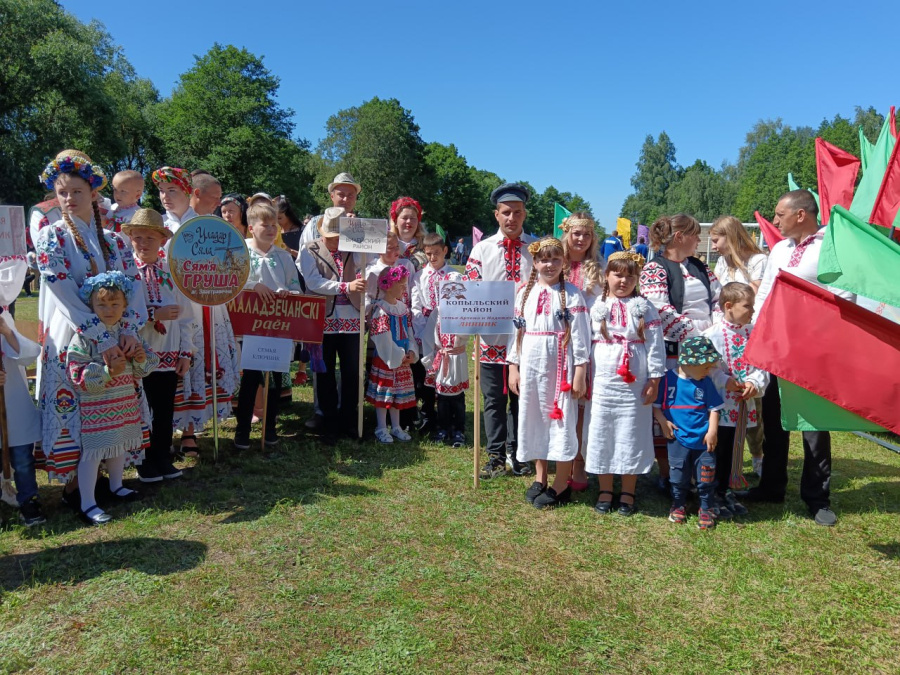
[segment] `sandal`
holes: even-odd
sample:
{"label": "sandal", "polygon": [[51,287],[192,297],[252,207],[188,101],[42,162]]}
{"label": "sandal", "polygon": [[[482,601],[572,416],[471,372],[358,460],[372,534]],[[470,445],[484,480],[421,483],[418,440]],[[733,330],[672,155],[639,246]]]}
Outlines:
{"label": "sandal", "polygon": [[[612,500],[613,492],[601,490],[598,495],[598,499],[594,507],[594,510],[601,514],[608,514],[612,508]],[[604,495],[610,495],[610,500],[600,500],[599,497]]]}
{"label": "sandal", "polygon": [[[635,504],[635,495],[631,493],[623,492],[620,495],[620,503],[618,513],[623,516],[630,516],[634,513],[636,509]],[[629,503],[622,502],[621,499],[622,496],[626,496],[630,497],[632,501]]]}
{"label": "sandal", "polygon": [[[183,434],[181,437],[181,441],[180,450],[185,456],[195,458],[199,457],[199,448],[197,444],[195,434]],[[189,441],[193,443],[193,445],[185,446],[185,441]]]}

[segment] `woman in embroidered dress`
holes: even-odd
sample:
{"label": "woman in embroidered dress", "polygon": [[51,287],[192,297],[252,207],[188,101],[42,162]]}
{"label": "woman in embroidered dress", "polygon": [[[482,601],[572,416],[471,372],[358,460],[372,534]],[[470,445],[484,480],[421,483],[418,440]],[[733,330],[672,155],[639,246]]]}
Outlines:
{"label": "woman in embroidered dress", "polygon": [[[66,366],[69,383],[78,394],[82,420],[81,435],[81,454],[77,469],[80,491],[80,517],[90,525],[104,525],[112,518],[97,506],[95,494],[96,479],[101,461],[105,461],[109,473],[110,493],[116,499],[126,501],[136,498],[138,493],[123,486],[122,482],[127,454],[141,452],[142,443],[142,395],[139,380],[152,372],[158,363],[158,356],[142,341],[133,349],[130,357],[116,356],[108,364],[97,343],[77,332],[71,338],[66,351]],[[124,317],[128,311],[128,298],[136,294],[132,281],[118,270],[99,274],[85,279],[78,295],[94,311],[109,338],[116,339],[124,328]]]}
{"label": "woman in embroidered dress", "polygon": [[722,285],[732,282],[746,283],[752,287],[754,292],[758,290],[764,273],[767,258],[750,236],[741,222],[734,216],[727,215],[716,218],[709,232],[712,248],[720,254],[715,267],[715,276]]}
{"label": "woman in embroidered dress", "polygon": [[603,292],[591,308],[594,376],[592,390],[592,411],[587,442],[587,472],[599,474],[599,498],[595,508],[599,513],[607,513],[612,509],[614,475],[621,475],[622,485],[619,513],[628,516],[634,512],[636,476],[649,472],[654,460],[652,429],[652,404],[656,399],[659,380],[665,373],[665,353],[658,313],[651,303],[639,295],[637,283],[643,258],[635,253],[617,252],[610,255],[607,264]]}
{"label": "woman in embroidered dress", "polygon": [[[409,364],[418,361],[418,350],[412,337],[411,315],[408,308],[401,300],[407,288],[410,275],[406,267],[399,265],[383,269],[378,275],[379,297],[375,301],[370,323],[370,334],[376,350],[371,369],[365,399],[376,407],[377,428],[374,434],[381,443],[392,443],[394,438],[406,442],[412,438],[400,425],[400,410],[415,407],[415,394]],[[387,416],[389,410],[392,429],[387,431]]]}
{"label": "woman in embroidered dress", "polygon": [[[653,223],[650,228],[652,250],[661,250],[661,254],[645,265],[640,276],[640,291],[659,311],[666,350],[668,369],[677,369],[678,345],[689,337],[698,336],[713,323],[713,312],[717,306],[721,285],[705,263],[694,256],[700,239],[700,226],[696,219],[685,214],[662,216]],[[668,490],[668,455],[665,439],[654,421],[655,452],[660,469],[660,489]]]}
{"label": "woman in embroidered dress", "polygon": [[[231,414],[233,396],[239,385],[240,357],[226,306],[205,307],[192,302],[194,319],[200,329],[196,343],[197,350],[190,373],[190,392],[180,391],[180,398],[183,402],[176,405],[175,417],[191,421],[182,428],[181,451],[187,455],[197,457],[198,451],[194,429],[200,428],[213,417],[212,376],[213,360],[209,354],[210,332],[215,329],[218,418],[223,419]],[[192,192],[190,173],[181,168],[167,166],[154,171],[150,177],[159,190],[160,200],[166,211],[164,225],[175,234],[184,223],[198,215],[190,206],[190,196]]]}
{"label": "woman in embroidered dress", "polygon": [[[590,308],[602,289],[602,268],[598,261],[599,242],[596,230],[596,223],[587,212],[575,212],[563,220],[561,227],[564,233],[562,241],[569,268],[567,280],[581,290],[585,298],[585,305]],[[578,400],[578,417],[577,434],[579,450],[573,465],[573,473],[570,483],[573,491],[582,491],[588,488],[588,478],[585,470],[586,430],[589,425],[591,400],[590,384],[592,380],[591,367],[589,363],[587,376],[588,390],[584,398]]]}
{"label": "woman in embroidered dress", "polygon": [[[131,253],[119,235],[103,230],[97,199],[99,190],[106,184],[106,177],[87,155],[76,150],[63,150],[45,169],[41,177],[44,186],[55,191],[62,210],[62,219],[41,230],[36,243],[37,260],[41,276],[41,316],[43,344],[38,390],[43,432],[42,445],[49,479],[65,482],[75,475],[81,452],[81,413],[78,396],[68,380],[66,373],[66,358],[70,339],[77,333],[98,350],[107,366],[122,358],[131,358],[140,344],[137,334],[147,317],[143,294],[135,293],[130,297],[117,337],[112,336],[95,313],[79,296],[79,291],[86,278],[105,271],[120,271],[132,281],[137,277]],[[73,501],[77,482],[70,480],[64,492],[64,500],[76,509],[81,505]],[[130,459],[138,461],[143,454],[139,447]]]}
{"label": "woman in embroidered dress", "polygon": [[[548,237],[531,244],[528,249],[533,257],[533,266],[528,283],[516,296],[516,331],[508,351],[509,369],[509,389],[519,396],[519,415],[517,461],[522,462],[536,461],[535,481],[526,492],[526,500],[538,508],[552,507],[570,501],[571,488],[568,484],[574,459],[578,451],[576,428],[578,416],[577,400],[585,394],[587,367],[590,357],[590,331],[587,308],[581,293],[575,286],[565,281],[565,262],[563,244],[557,239]],[[556,462],[556,474],[552,487],[548,481],[548,464],[551,460]]]}

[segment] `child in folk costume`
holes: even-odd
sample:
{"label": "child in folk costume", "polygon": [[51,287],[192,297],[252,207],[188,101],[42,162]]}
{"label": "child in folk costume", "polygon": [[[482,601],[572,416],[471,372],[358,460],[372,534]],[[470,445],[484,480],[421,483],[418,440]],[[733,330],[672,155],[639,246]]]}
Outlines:
{"label": "child in folk costume", "polygon": [[[109,475],[111,495],[121,500],[134,499],[138,494],[122,485],[126,453],[139,451],[142,445],[141,396],[135,382],[150,373],[158,363],[158,358],[143,341],[132,352],[131,356],[118,355],[107,364],[97,344],[80,333],[71,337],[66,355],[66,367],[70,383],[78,393],[82,416],[81,443],[82,447],[78,470],[81,504],[80,516],[88,524],[101,525],[110,521],[111,517],[97,506],[94,492],[100,462],[105,461]],[[89,304],[98,318],[106,336],[115,340],[124,329],[123,320],[127,310],[127,300],[134,292],[133,283],[120,272],[113,271],[86,278],[80,290],[80,299]]]}
{"label": "child in folk costume", "polygon": [[[375,344],[376,352],[370,373],[365,399],[376,407],[377,428],[374,434],[381,443],[392,443],[394,438],[407,442],[412,437],[400,427],[400,410],[415,407],[415,394],[410,364],[418,360],[418,351],[413,338],[409,309],[401,300],[408,284],[409,272],[405,266],[397,266],[383,269],[378,278],[380,297],[375,301],[370,323],[370,335]],[[388,409],[390,413],[392,429],[389,433],[386,427]]]}
{"label": "child in folk costume", "polygon": [[[182,421],[181,451],[190,456],[197,456],[198,452],[194,427],[201,427],[215,415],[222,419],[231,413],[233,396],[238,387],[240,368],[240,357],[226,305],[207,307],[191,302],[193,317],[199,328],[196,344],[197,349],[190,372],[190,391],[180,389],[174,416]],[[184,223],[199,216],[190,205],[192,186],[190,173],[181,168],[165,166],[153,172],[151,178],[159,191],[159,198],[166,212],[164,218],[166,227],[175,234]],[[212,379],[212,369],[216,369],[217,395],[217,410],[213,412]],[[215,331],[216,353],[214,357],[209,351],[211,331]]]}
{"label": "child in folk costume", "polygon": [[[528,246],[534,264],[528,283],[518,292],[516,300],[516,333],[511,341],[508,357],[510,362],[509,389],[519,395],[518,462],[536,462],[535,481],[526,492],[526,499],[537,508],[551,507],[570,501],[571,488],[568,484],[574,459],[578,450],[576,430],[577,420],[577,400],[585,394],[587,368],[590,357],[590,331],[587,308],[580,290],[565,281],[565,262],[562,243],[554,238],[547,237]],[[552,487],[548,482],[548,461],[555,461],[557,472]]]}
{"label": "child in folk costume", "polygon": [[[250,206],[247,213],[250,236],[246,241],[250,255],[250,273],[243,290],[256,292],[263,301],[273,300],[278,296],[301,291],[298,272],[293,259],[286,249],[277,246],[275,242],[278,231],[277,212],[270,202],[260,200]],[[235,447],[240,450],[248,449],[250,445],[249,436],[257,390],[265,381],[264,372],[245,369],[242,375],[236,415],[237,425],[234,440]],[[269,386],[273,390],[268,397],[266,413],[264,442],[266,446],[275,446],[278,441],[276,426],[283,384],[281,373],[276,373],[270,377]]]}
{"label": "child in folk costume", "polygon": [[740,437],[742,429],[755,427],[759,421],[757,404],[769,382],[769,374],[753,366],[744,359],[743,354],[752,331],[755,294],[750,285],[738,282],[730,282],[723,287],[718,301],[724,315],[722,319],[703,332],[722,358],[712,377],[724,399],[725,405],[720,414],[716,453],[717,507],[719,519],[727,519],[733,515],[745,515],[747,510],[729,489],[730,478],[733,470],[740,472],[740,467],[732,467],[736,435],[740,445],[740,457],[743,450],[743,441]]}
{"label": "child in folk costume", "polygon": [[125,170],[116,173],[112,180],[114,200],[115,200],[107,216],[108,225],[107,229],[120,233],[123,225],[129,222],[134,215],[141,209],[140,201],[144,188],[144,178],[142,174],[133,170]]}
{"label": "child in folk costume", "polygon": [[[596,223],[588,212],[575,212],[564,219],[560,226],[564,234],[562,241],[569,268],[566,279],[582,291],[587,307],[592,307],[595,299],[601,292],[603,284],[602,274],[603,270],[598,260],[599,241],[596,229]],[[587,432],[590,422],[591,396],[590,384],[593,380],[590,363],[587,377],[588,389],[586,396],[578,401],[579,406],[577,432],[579,451],[574,461],[572,478],[570,482],[573,491],[582,491],[588,488],[588,479],[585,467],[585,456],[587,440]]]}
{"label": "child in folk costume", "polygon": [[143,379],[144,389],[153,420],[150,441],[144,460],[137,468],[141,482],[149,483],[180,477],[183,473],[172,464],[170,452],[174,428],[189,425],[190,419],[182,414],[175,418],[176,400],[183,404],[184,392],[191,392],[188,375],[196,348],[198,328],[190,301],[175,287],[162,248],[172,234],[164,225],[162,216],[152,209],[140,209],[122,227],[122,232],[130,239],[147,309],[149,318],[139,334],[159,358],[159,366]]}
{"label": "child in folk costume", "polygon": [[46,522],[39,500],[35,469],[34,446],[41,438],[41,417],[30,394],[26,380],[25,365],[36,360],[40,352],[40,346],[17,332],[14,320],[9,313],[0,311],[0,349],[3,367],[0,371],[0,387],[2,387],[5,401],[7,426],[2,432],[6,434],[16,491],[16,498],[20,510],[19,519],[27,528]]}
{"label": "child in folk costume", "polygon": [[[70,340],[76,333],[99,351],[108,365],[121,358],[132,358],[140,343],[137,333],[146,320],[147,313],[142,292],[131,295],[116,337],[112,335],[80,296],[79,291],[85,279],[101,272],[119,271],[132,281],[137,275],[131,253],[119,235],[103,230],[97,193],[106,183],[106,178],[84,153],[74,150],[64,150],[46,167],[41,179],[46,188],[54,190],[62,208],[62,219],[40,230],[36,245],[37,259],[42,278],[40,312],[43,340],[38,390],[42,421],[42,449],[46,456],[46,469],[51,480],[69,480],[80,461],[82,414],[79,399],[66,375],[66,354]],[[71,480],[64,491],[64,500],[75,509],[78,502],[75,496],[76,483]]]}
{"label": "child in folk costume", "polygon": [[607,513],[612,509],[614,475],[622,475],[619,513],[628,517],[635,511],[635,488],[637,475],[650,472],[655,458],[652,434],[652,404],[656,399],[659,380],[665,373],[665,351],[658,312],[649,301],[639,295],[637,284],[643,259],[639,255],[625,252],[614,252],[608,259],[603,290],[591,309],[593,336],[593,366],[592,403],[587,445],[587,472],[599,474],[599,498],[594,509],[601,513]]}
{"label": "child in folk costume", "polygon": [[437,398],[437,424],[431,440],[440,443],[450,441],[454,447],[465,447],[465,390],[469,387],[468,368],[466,354],[467,337],[444,333],[441,328],[438,310],[440,284],[449,281],[462,281],[462,276],[446,265],[447,247],[442,236],[436,233],[428,233],[423,238],[424,250],[429,263],[416,274],[413,286],[413,331],[421,347],[422,363],[426,370],[425,385],[432,394],[423,396],[423,413],[434,410],[434,394]]}

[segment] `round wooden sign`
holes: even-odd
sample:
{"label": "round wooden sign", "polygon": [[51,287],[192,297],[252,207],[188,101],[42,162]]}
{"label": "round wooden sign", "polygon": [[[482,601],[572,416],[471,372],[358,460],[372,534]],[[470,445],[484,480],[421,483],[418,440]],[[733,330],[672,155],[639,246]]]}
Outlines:
{"label": "round wooden sign", "polygon": [[242,291],[250,272],[249,251],[243,238],[226,220],[213,216],[199,216],[182,224],[171,240],[168,250],[169,266],[175,284],[192,301],[205,306],[214,306],[228,303]]}

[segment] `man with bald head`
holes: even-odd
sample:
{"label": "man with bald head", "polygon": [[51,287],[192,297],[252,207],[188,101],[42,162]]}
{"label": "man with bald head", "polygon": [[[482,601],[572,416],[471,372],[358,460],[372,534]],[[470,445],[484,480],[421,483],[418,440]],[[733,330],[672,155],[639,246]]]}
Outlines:
{"label": "man with bald head", "polygon": [[208,215],[212,214],[219,205],[222,198],[222,189],[219,181],[208,172],[204,170],[196,170],[191,173],[191,181],[192,191],[190,199],[190,206],[200,216]]}
{"label": "man with bald head", "polygon": [[[777,203],[773,223],[785,238],[772,247],[761,284],[755,300],[755,313],[758,317],[780,271],[794,275],[852,301],[856,296],[845,291],[820,284],[817,277],[818,263],[823,237],[817,221],[818,207],[812,194],[806,190],[794,190],[783,195]],[[790,433],[783,429],[781,422],[781,403],[777,379],[774,374],[762,400],[762,414],[764,433],[762,475],[758,486],[737,496],[747,501],[780,503],[784,501],[788,479],[787,468]],[[804,460],[801,481],[801,497],[808,507],[810,515],[818,525],[833,526],[837,518],[830,508],[831,440],[829,431],[804,431],[803,436]]]}

